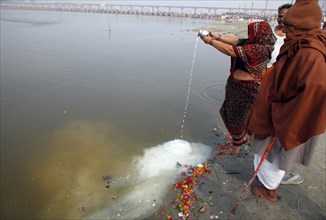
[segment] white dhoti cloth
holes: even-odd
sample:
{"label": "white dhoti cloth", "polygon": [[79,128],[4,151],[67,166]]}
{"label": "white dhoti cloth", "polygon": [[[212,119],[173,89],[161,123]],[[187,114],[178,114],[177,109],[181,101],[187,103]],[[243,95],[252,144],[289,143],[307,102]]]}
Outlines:
{"label": "white dhoti cloth", "polygon": [[[291,170],[293,166],[297,163],[308,166],[312,160],[313,154],[317,146],[318,142],[319,135],[312,137],[304,143],[299,145],[294,148],[287,151],[283,148],[278,138],[274,143],[262,165],[257,175],[259,179],[266,188],[272,190],[276,189],[279,185],[286,171]],[[260,161],[263,154],[270,143],[272,137],[271,136],[261,140],[255,139],[252,141],[252,145],[254,153],[254,165],[256,169]]]}
{"label": "white dhoti cloth", "polygon": [[[279,156],[277,156],[273,161],[272,163],[265,159],[263,162],[257,175],[260,181],[267,189],[271,190],[275,190],[279,185],[285,173],[285,171],[279,169]],[[254,154],[254,164],[255,170],[256,170],[262,157],[258,154]]]}

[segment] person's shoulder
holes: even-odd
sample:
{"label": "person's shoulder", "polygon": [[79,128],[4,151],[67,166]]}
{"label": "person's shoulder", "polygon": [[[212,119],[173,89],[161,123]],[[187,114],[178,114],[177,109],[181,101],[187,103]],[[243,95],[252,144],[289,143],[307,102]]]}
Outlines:
{"label": "person's shoulder", "polygon": [[323,49],[319,47],[314,47],[308,46],[310,47],[303,46],[297,51],[296,56],[295,54],[296,59],[301,60],[306,64],[309,63],[313,63],[317,64],[324,63],[326,58],[325,48]]}
{"label": "person's shoulder", "polygon": [[277,36],[275,37],[285,38],[285,35],[282,30],[283,28],[277,25],[273,30],[273,33]]}
{"label": "person's shoulder", "polygon": [[315,56],[322,55],[324,57],[326,57],[326,48],[325,44],[321,41],[316,39],[309,39],[309,43],[305,44],[302,45],[302,51],[309,54],[310,55],[314,55],[315,53]]}

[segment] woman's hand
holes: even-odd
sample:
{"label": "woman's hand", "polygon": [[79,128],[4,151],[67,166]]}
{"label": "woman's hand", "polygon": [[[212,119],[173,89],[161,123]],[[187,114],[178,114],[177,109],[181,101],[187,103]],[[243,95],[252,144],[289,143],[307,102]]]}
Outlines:
{"label": "woman's hand", "polygon": [[209,36],[204,36],[200,38],[207,44],[211,44],[211,43],[213,39],[212,37],[208,35]]}
{"label": "woman's hand", "polygon": [[221,35],[211,32],[209,32],[209,36],[213,38],[214,39],[219,39],[217,38]]}

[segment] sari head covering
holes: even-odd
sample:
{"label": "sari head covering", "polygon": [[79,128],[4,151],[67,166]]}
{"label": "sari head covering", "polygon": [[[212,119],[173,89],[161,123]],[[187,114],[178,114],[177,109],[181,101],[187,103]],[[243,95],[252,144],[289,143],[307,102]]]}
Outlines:
{"label": "sari head covering", "polygon": [[274,45],[276,41],[276,39],[270,26],[267,22],[263,21],[258,22],[253,22],[248,25],[248,40],[246,44],[242,46],[233,46],[233,49],[238,57],[244,65],[247,70],[254,79],[255,81],[260,82],[263,74],[266,70],[268,61],[271,59],[271,54],[274,49]]}

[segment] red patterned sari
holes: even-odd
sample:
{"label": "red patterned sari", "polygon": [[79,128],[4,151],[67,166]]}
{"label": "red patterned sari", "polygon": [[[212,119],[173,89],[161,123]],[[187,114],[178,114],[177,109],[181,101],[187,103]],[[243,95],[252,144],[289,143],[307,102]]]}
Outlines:
{"label": "red patterned sari", "polygon": [[[273,51],[275,42],[275,37],[269,24],[263,21],[261,22],[253,22],[248,25],[248,39],[244,45],[237,45],[232,47],[238,57],[234,58],[231,58],[231,73],[227,81],[225,89],[225,99],[220,110],[221,116],[228,131],[232,137],[233,145],[236,146],[240,146],[248,141],[248,123],[255,99],[258,93],[260,87],[262,76],[266,69],[268,61],[270,60],[272,51]],[[232,74],[238,66],[241,66],[255,79],[251,81],[234,79]]]}

